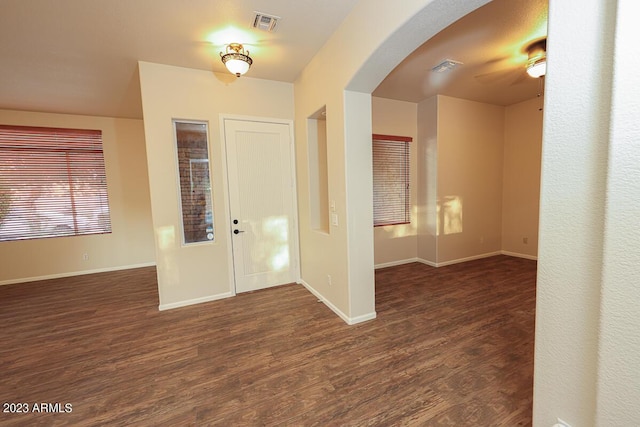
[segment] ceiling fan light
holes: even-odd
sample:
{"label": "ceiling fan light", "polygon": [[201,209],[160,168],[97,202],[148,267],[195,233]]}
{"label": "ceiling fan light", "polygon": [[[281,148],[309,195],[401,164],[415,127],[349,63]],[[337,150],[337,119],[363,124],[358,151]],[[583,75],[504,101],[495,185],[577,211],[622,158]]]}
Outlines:
{"label": "ceiling fan light", "polygon": [[249,55],[249,52],[244,50],[242,44],[236,43],[231,43],[226,48],[226,53],[220,53],[221,57],[221,60],[229,71],[239,77],[247,72],[252,64],[253,61]]}
{"label": "ceiling fan light", "polygon": [[541,58],[530,63],[527,67],[527,72],[531,77],[536,78],[543,77],[546,73],[546,58]]}

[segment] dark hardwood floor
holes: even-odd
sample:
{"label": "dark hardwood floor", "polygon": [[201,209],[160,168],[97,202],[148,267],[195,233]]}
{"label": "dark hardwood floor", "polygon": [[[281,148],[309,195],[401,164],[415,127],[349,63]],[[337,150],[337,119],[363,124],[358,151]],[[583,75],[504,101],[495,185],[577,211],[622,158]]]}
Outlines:
{"label": "dark hardwood floor", "polygon": [[0,413],[0,425],[19,426],[47,425],[240,426],[521,426],[531,425],[536,262],[500,256],[435,269],[416,263],[376,271],[376,297],[377,319],[349,327],[300,285],[292,284],[189,307],[159,312],[154,268],[147,268],[0,287],[0,398],[4,410],[11,409],[6,403],[27,403],[31,412],[35,403],[57,413]]}

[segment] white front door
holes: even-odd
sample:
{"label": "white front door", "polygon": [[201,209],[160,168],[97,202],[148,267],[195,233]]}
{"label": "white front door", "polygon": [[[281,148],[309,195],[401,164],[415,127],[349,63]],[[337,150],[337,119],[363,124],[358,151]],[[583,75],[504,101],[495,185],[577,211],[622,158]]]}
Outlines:
{"label": "white front door", "polygon": [[232,247],[236,292],[245,292],[297,281],[298,273],[297,229],[291,131],[290,124],[280,123],[224,119],[224,126],[229,185]]}

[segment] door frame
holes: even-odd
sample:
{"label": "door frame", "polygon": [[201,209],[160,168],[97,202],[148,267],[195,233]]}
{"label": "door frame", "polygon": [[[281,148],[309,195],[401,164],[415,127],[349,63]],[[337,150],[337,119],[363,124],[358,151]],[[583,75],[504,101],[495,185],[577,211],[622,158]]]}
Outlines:
{"label": "door frame", "polygon": [[291,243],[292,247],[291,251],[295,258],[292,264],[292,272],[296,283],[300,283],[301,278],[300,263],[299,229],[298,212],[297,179],[296,157],[294,133],[294,120],[288,119],[228,114],[220,113],[219,118],[220,142],[222,156],[224,199],[227,214],[224,220],[224,224],[227,230],[227,234],[229,243],[227,247],[228,269],[231,280],[229,287],[230,292],[234,297],[237,293],[236,290],[236,280],[233,256],[233,245],[231,217],[231,209],[229,185],[229,169],[227,161],[225,120],[278,124],[288,125],[290,142],[291,170],[291,177],[294,209],[292,213],[294,225],[294,232],[291,237]]}

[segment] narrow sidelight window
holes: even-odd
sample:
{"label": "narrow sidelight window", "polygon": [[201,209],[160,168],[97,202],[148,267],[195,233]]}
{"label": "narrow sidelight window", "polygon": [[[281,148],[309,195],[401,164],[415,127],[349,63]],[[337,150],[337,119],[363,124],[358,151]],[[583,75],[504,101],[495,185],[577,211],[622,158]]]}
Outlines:
{"label": "narrow sidelight window", "polygon": [[373,200],[374,226],[405,224],[410,223],[410,172],[409,168],[410,162],[410,148],[409,144],[412,138],[396,136],[373,134]]}
{"label": "narrow sidelight window", "polygon": [[211,192],[210,174],[208,148],[208,126],[206,122],[184,121],[174,121],[174,126],[177,152],[180,192],[180,201],[182,217],[183,240],[185,244],[210,241],[214,241],[214,230],[213,207]]}
{"label": "narrow sidelight window", "polygon": [[7,241],[54,237],[110,233],[111,227],[101,130],[67,129],[0,125],[0,241]]}

